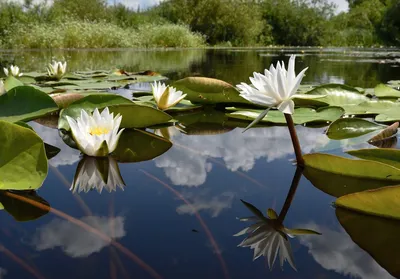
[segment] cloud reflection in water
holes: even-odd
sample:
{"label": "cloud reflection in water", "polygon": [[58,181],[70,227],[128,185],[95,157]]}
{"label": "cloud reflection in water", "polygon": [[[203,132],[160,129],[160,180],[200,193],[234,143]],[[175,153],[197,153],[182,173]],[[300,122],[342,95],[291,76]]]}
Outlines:
{"label": "cloud reflection in water", "polygon": [[[36,233],[33,238],[33,244],[38,251],[41,251],[54,248],[59,247],[69,256],[74,258],[81,257],[87,257],[94,253],[99,252],[110,244],[110,243],[98,237],[92,233],[68,221],[59,219],[53,219],[52,221],[36,230]],[[106,217],[88,216],[80,219],[81,221],[94,228],[106,235],[115,239],[124,237],[126,234],[124,227],[124,217],[119,216],[115,217]]]}
{"label": "cloud reflection in water", "polygon": [[300,243],[308,248],[315,261],[321,265],[325,269],[334,271],[340,274],[354,278],[367,279],[390,279],[394,278],[385,270],[375,262],[375,260],[357,245],[351,239],[343,229],[335,230],[315,224],[307,224],[306,226],[322,233],[322,236],[314,238],[311,236],[305,236],[300,239]]}

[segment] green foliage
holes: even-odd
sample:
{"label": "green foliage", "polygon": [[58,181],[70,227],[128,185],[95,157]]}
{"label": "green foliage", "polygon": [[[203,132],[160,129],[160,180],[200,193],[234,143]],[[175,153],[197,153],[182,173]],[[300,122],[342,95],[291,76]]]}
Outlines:
{"label": "green foliage", "polygon": [[0,48],[77,48],[150,47],[197,47],[206,44],[228,47],[233,46],[283,45],[306,46],[369,46],[387,44],[396,45],[400,44],[400,2],[395,0],[349,0],[350,11],[334,15],[335,6],[328,0],[215,0],[166,0],[146,11],[132,10],[121,4],[110,5],[106,0],[55,0],[53,4],[33,4],[29,1],[22,4],[12,1],[4,1],[0,3]]}
{"label": "green foliage", "polygon": [[[240,1],[234,0],[230,1],[214,0],[198,0],[194,1],[178,0],[170,0],[162,3],[157,9],[159,15],[174,23],[183,23],[189,25],[192,29],[205,35],[209,44],[216,44],[220,42],[230,42],[235,45],[253,45],[259,42],[260,37],[265,29],[257,4],[252,3],[249,1]],[[263,35],[264,40],[268,40],[268,36]]]}

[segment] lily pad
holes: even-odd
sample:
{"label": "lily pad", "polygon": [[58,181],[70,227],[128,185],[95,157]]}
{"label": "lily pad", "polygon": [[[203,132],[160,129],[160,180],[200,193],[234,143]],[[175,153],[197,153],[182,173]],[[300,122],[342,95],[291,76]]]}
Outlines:
{"label": "lily pad", "polygon": [[400,183],[400,170],[392,166],[378,162],[365,160],[355,160],[327,154],[318,153],[304,155],[305,166],[304,175],[315,187],[328,194],[333,196],[338,197],[352,193],[378,188],[391,185],[395,185]]}
{"label": "lily pad", "polygon": [[228,83],[224,81],[216,79],[203,77],[186,77],[171,84],[179,90],[188,95],[185,98],[193,103],[208,104],[231,103],[244,103],[249,104],[249,102],[243,98],[239,96],[239,91],[235,87]]}
{"label": "lily pad", "polygon": [[[293,116],[293,120],[295,124],[313,123],[324,122],[324,123],[334,121],[339,118],[344,114],[344,110],[339,107],[325,107],[317,110],[310,108],[299,108],[295,109]],[[252,121],[258,117],[263,110],[247,110],[245,111],[238,111],[228,114],[229,117],[239,119],[245,120]],[[268,112],[268,114],[259,122],[268,122],[278,124],[287,124],[283,113],[277,110],[273,110]]]}
{"label": "lily pad", "polygon": [[374,149],[363,149],[348,151],[347,153],[351,155],[362,159],[380,162],[400,169],[400,150],[396,149],[378,149],[372,148]]}
{"label": "lily pad", "polygon": [[118,87],[117,88],[121,86],[121,84],[114,82],[89,82],[85,83],[82,83],[78,85],[66,85],[53,87],[56,89],[69,90],[104,90],[109,89],[114,87]]}
{"label": "lily pad", "polygon": [[[3,206],[5,211],[11,215],[16,221],[21,222],[30,221],[35,220],[45,215],[49,212],[50,206],[48,202],[41,197],[37,195],[36,191],[14,191],[11,193],[7,191],[0,191],[0,202]],[[37,207],[25,201],[27,200],[31,200],[37,203],[44,205],[44,207]]]}
{"label": "lily pad", "polygon": [[327,103],[331,106],[339,106],[353,104],[351,105],[356,105],[370,100],[371,99],[365,96],[360,92],[356,89],[352,87],[340,84],[327,84],[315,88],[306,94],[319,95],[325,95],[325,97],[317,99],[319,101]]}
{"label": "lily pad", "polygon": [[41,138],[32,130],[19,125],[0,120],[0,155],[0,171],[1,175],[0,184],[0,190],[29,190],[36,189],[42,186],[42,184],[47,175],[48,167],[44,144]]}
{"label": "lily pad", "polygon": [[388,86],[383,84],[379,84],[374,88],[374,92],[377,97],[400,97],[400,91],[399,91]]}
{"label": "lily pad", "polygon": [[4,120],[12,122],[23,121],[27,121],[35,119],[43,116],[49,113],[57,111],[58,107],[54,100],[45,93],[30,86],[17,86],[12,89],[6,93],[0,96],[0,120]]}
{"label": "lily pad", "polygon": [[127,129],[123,131],[121,136],[116,150],[111,155],[119,162],[125,163],[132,162],[138,162],[143,161],[150,160],[159,156],[164,153],[172,147],[172,143],[164,138],[151,133],[140,130],[131,129]]}
{"label": "lily pad", "polygon": [[12,76],[10,76],[5,80],[4,85],[6,91],[9,91],[15,87],[19,86],[23,86],[24,85],[21,81],[16,78]]}
{"label": "lily pad", "polygon": [[385,145],[385,141],[386,142],[390,141],[390,139],[396,139],[396,143],[397,142],[397,138],[396,136],[398,132],[399,124],[399,122],[397,122],[387,127],[382,131],[378,134],[371,138],[371,139],[367,142],[376,146]]}
{"label": "lily pad", "polygon": [[395,109],[400,110],[400,102],[388,100],[368,100],[370,101],[363,102],[359,104],[347,104],[341,105],[341,107],[345,109],[347,115],[374,115],[384,113],[388,111],[388,110]]}
{"label": "lily pad", "polygon": [[381,130],[386,128],[386,125],[377,124],[373,122],[359,118],[341,118],[333,122],[329,127],[326,134],[331,139],[338,140],[352,138],[360,136],[377,130]]}
{"label": "lily pad", "polygon": [[389,110],[380,114],[375,117],[375,121],[380,122],[391,122],[400,121],[400,109],[397,107]]}
{"label": "lily pad", "polygon": [[86,110],[88,112],[93,112],[96,108],[100,109],[104,108],[108,106],[124,104],[130,104],[133,102],[123,97],[112,94],[96,94],[98,95],[92,94],[94,95],[89,95],[76,101],[71,104],[66,108],[61,111],[58,126],[59,129],[69,130],[70,128],[66,118],[67,115],[73,118],[79,117],[82,109]]}
{"label": "lily pad", "polygon": [[354,242],[362,249],[372,256],[376,262],[392,275],[396,278],[400,278],[400,265],[397,263],[400,256],[400,243],[398,240],[400,233],[400,221],[369,215],[361,214],[353,211],[340,208],[336,208],[336,215],[341,225]]}
{"label": "lily pad", "polygon": [[335,203],[339,207],[340,207],[359,212],[366,214],[395,219],[400,220],[400,211],[398,210],[400,206],[400,186],[399,185],[395,186],[391,186],[373,190],[354,193],[338,198]]}

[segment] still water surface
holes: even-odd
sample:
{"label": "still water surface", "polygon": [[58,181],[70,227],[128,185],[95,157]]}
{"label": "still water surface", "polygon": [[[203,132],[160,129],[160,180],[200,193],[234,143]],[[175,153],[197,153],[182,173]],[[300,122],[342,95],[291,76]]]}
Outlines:
{"label": "still water surface", "polygon": [[[208,111],[199,113],[199,123],[193,123],[189,133],[185,134],[174,128],[169,129],[169,136],[174,145],[165,153],[150,161],[118,165],[126,186],[110,193],[105,189],[100,193],[94,190],[72,194],[69,189],[81,158],[79,152],[66,146],[56,130],[34,122],[29,123],[47,143],[61,148],[61,152],[50,161],[49,174],[38,194],[57,210],[32,221],[18,222],[4,210],[0,211],[0,279],[17,278],[227,278],[393,278],[399,276],[400,256],[398,250],[392,249],[400,244],[396,236],[400,226],[397,222],[376,228],[373,221],[363,221],[364,216],[335,209],[331,203],[336,199],[314,187],[306,178],[302,177],[296,191],[291,193],[292,202],[285,205],[288,211],[284,220],[285,227],[311,229],[322,234],[299,236],[290,240],[296,272],[287,261],[280,267],[279,254],[271,271],[264,256],[253,261],[253,251],[248,247],[237,247],[245,236],[232,236],[247,226],[237,218],[251,216],[251,212],[242,204],[241,199],[253,204],[265,214],[270,207],[279,213],[285,202],[296,169],[292,162],[294,155],[287,127],[273,127],[252,129],[244,133],[241,128],[224,127],[223,123],[209,125]],[[298,53],[296,69],[309,68],[303,83],[342,83],[362,87],[373,87],[378,83],[400,78],[400,52],[394,50],[304,49],[267,50],[263,49],[233,49],[209,50],[130,51],[86,51],[1,53],[3,61],[13,61],[25,71],[42,70],[53,56],[66,59],[71,70],[123,68],[130,71],[155,70],[172,79],[195,75],[218,78],[234,84],[247,80],[254,70],[258,72],[279,60],[287,60],[290,53]],[[347,142],[331,142],[323,133],[325,128],[311,128],[297,126],[303,152],[330,150],[338,154],[347,148]],[[64,213],[77,219],[73,222]]]}

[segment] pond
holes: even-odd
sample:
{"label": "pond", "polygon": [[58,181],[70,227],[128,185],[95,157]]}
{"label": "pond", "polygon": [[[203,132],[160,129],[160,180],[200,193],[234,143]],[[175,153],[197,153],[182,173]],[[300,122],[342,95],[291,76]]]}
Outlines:
{"label": "pond", "polygon": [[[0,278],[212,278],[395,278],[400,276],[399,221],[385,220],[335,207],[333,203],[339,195],[330,185],[341,182],[340,177],[320,176],[318,181],[312,184],[294,165],[295,156],[287,127],[283,125],[267,125],[250,129],[243,133],[245,125],[239,125],[220,110],[204,108],[179,117],[181,125],[154,129],[155,133],[172,142],[172,147],[148,138],[143,134],[131,134],[132,138],[141,144],[137,149],[138,162],[118,163],[112,159],[95,162],[80,155],[80,151],[69,147],[63,140],[56,125],[43,121],[32,121],[28,123],[47,144],[57,147],[62,150],[49,161],[48,175],[39,191],[24,194],[22,199],[15,198],[16,192],[0,195],[0,202],[4,208],[0,213]],[[248,80],[253,72],[261,72],[271,64],[281,60],[287,62],[291,54],[296,54],[296,73],[308,66],[302,85],[336,83],[369,89],[400,77],[400,49],[363,49],[275,48],[271,49],[218,49],[164,50],[50,51],[0,52],[1,61],[19,65],[24,72],[42,71],[53,57],[68,61],[69,71],[123,69],[130,72],[150,70],[155,71],[172,80],[177,80],[190,76],[202,76],[220,79],[235,85]],[[238,247],[246,236],[233,236],[251,224],[238,220],[253,214],[242,200],[251,204],[270,217],[276,213],[283,216],[285,228],[303,229],[303,234],[283,239],[282,233],[272,236],[269,249],[259,259],[253,260],[254,250],[249,247]],[[328,124],[315,126],[297,125],[296,129],[304,153],[325,152],[347,156],[344,152],[350,149],[373,147],[365,141],[330,140],[325,133]],[[93,165],[114,171],[117,187],[110,189],[99,183],[95,189],[84,188],[84,182],[70,190],[71,184],[84,175],[84,168]],[[45,208],[22,202],[24,197],[51,208],[50,212]],[[112,92],[128,97],[133,97],[129,88]],[[340,191],[346,192],[346,185],[340,185]]]}

